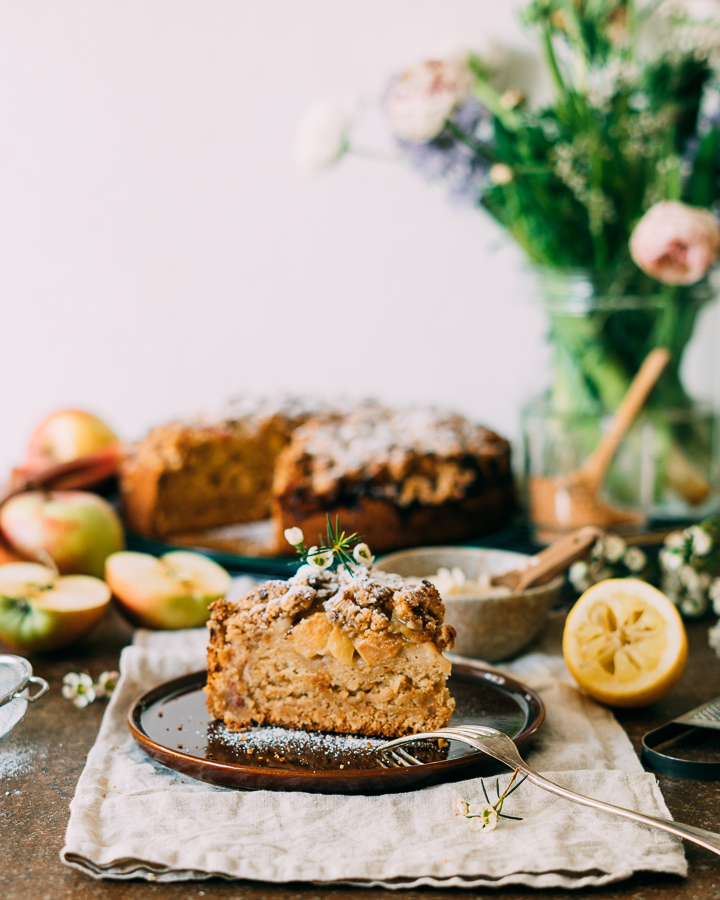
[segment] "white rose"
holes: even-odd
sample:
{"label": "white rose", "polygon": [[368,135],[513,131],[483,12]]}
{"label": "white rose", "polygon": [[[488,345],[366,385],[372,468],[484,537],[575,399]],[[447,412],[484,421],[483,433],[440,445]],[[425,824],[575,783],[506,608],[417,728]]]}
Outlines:
{"label": "white rose", "polygon": [[354,111],[347,100],[329,99],[315,102],[307,111],[298,129],[296,136],[296,158],[301,169],[310,175],[332,166],[347,152],[349,144],[349,134],[354,120]]}
{"label": "white rose", "polygon": [[429,60],[412,67],[393,81],[385,102],[385,108],[393,130],[400,139],[413,142],[427,142],[436,137],[442,130],[446,121],[456,107],[469,97],[472,87],[472,75],[463,62],[453,61]]}

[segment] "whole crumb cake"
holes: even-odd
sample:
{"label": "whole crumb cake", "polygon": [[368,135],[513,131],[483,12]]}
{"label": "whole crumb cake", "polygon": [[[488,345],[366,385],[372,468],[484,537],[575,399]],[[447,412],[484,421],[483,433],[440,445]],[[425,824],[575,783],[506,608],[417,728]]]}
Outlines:
{"label": "whole crumb cake", "polygon": [[[124,516],[130,530],[152,539],[179,536],[194,545],[204,545],[200,532],[219,527],[274,519],[262,555],[287,555],[284,529],[299,526],[309,537],[325,531],[326,515],[339,516],[347,529],[364,535],[377,553],[412,545],[455,542],[493,532],[507,523],[515,507],[509,443],[495,433],[454,412],[423,406],[394,409],[374,401],[326,403],[308,398],[283,396],[264,400],[248,398],[235,401],[219,415],[190,421],[177,421],[157,427],[132,447],[119,472]],[[214,546],[234,553],[231,546]]]}
{"label": "whole crumb cake", "polygon": [[449,723],[455,704],[445,684],[452,665],[441,653],[453,645],[455,629],[443,624],[444,605],[435,587],[428,582],[410,586],[400,576],[363,569],[355,573],[323,571],[305,564],[289,581],[269,581],[238,601],[221,600],[212,604],[209,631],[207,698],[208,711],[232,730],[242,730],[252,725],[268,725],[391,738],[441,727]]}

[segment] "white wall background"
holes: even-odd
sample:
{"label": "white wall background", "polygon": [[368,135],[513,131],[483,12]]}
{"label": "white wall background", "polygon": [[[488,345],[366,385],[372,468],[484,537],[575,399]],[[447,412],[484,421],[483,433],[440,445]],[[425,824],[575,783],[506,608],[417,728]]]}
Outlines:
{"label": "white wall background", "polygon": [[[380,396],[395,401],[437,401],[456,407],[515,437],[520,405],[545,385],[547,358],[534,284],[518,252],[481,213],[448,205],[442,192],[401,166],[355,158],[311,181],[296,168],[292,145],[298,121],[312,100],[337,93],[379,98],[391,73],[458,37],[472,44],[491,37],[522,43],[515,0],[118,0],[0,0],[0,472],[19,460],[34,424],[63,405],[91,409],[107,419],[126,439],[138,436],[151,425],[219,403],[234,392],[278,390]],[[696,382],[708,382],[704,363],[691,362]]]}

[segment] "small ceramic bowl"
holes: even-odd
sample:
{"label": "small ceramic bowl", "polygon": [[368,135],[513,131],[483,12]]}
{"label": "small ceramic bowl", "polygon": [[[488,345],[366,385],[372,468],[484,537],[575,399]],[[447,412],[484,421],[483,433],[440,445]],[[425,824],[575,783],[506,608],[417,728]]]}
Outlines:
{"label": "small ceramic bowl", "polygon": [[[453,653],[492,662],[508,659],[520,653],[539,633],[545,623],[548,613],[557,600],[565,577],[560,575],[544,585],[502,596],[475,596],[471,594],[450,594],[443,597],[446,608],[445,621],[456,629],[457,635]],[[469,581],[477,581],[481,575],[495,576],[518,568],[524,568],[532,557],[514,552],[490,549],[454,547],[428,547],[399,551],[385,556],[375,564],[375,568],[403,576],[426,577],[434,575],[442,567],[449,568],[460,567]]]}

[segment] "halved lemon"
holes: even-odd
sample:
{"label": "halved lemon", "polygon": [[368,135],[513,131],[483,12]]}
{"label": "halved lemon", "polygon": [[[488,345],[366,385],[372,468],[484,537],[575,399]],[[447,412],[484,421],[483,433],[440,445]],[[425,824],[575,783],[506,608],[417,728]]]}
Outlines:
{"label": "halved lemon", "polygon": [[684,625],[674,605],[664,594],[647,583],[636,579],[609,579],[592,586],[578,600],[568,615],[563,636],[563,654],[568,668],[582,690],[595,699],[612,706],[639,707],[655,702],[668,694],[683,672],[687,655],[687,643]]}

